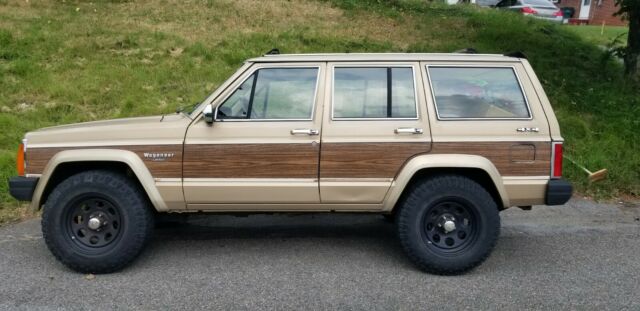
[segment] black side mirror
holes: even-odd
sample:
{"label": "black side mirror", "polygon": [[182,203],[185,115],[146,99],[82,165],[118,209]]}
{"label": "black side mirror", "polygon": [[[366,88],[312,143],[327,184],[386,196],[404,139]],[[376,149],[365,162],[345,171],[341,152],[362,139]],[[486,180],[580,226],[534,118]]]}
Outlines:
{"label": "black side mirror", "polygon": [[204,109],[203,112],[205,122],[209,123],[207,124],[212,124],[214,121],[214,114],[213,107],[211,104],[207,104]]}

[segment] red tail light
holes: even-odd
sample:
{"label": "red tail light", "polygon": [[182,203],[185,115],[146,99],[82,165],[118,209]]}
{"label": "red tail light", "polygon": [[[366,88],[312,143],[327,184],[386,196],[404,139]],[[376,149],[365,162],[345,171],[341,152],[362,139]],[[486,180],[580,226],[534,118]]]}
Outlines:
{"label": "red tail light", "polygon": [[523,7],[521,10],[522,13],[525,14],[537,14],[537,11],[530,7]]}
{"label": "red tail light", "polygon": [[25,174],[25,152],[24,144],[20,142],[16,160],[16,167],[18,175],[19,176],[24,176]]}
{"label": "red tail light", "polygon": [[562,11],[561,10],[557,11],[555,14],[554,12],[554,16],[558,17],[562,17],[564,16]]}
{"label": "red tail light", "polygon": [[552,156],[551,177],[554,178],[561,178],[562,176],[563,153],[563,143],[561,142],[552,142]]}

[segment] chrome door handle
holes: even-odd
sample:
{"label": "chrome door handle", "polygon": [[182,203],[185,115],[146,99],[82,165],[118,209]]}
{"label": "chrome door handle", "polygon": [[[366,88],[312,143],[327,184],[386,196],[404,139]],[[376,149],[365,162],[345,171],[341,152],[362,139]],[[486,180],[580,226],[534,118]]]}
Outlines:
{"label": "chrome door handle", "polygon": [[527,127],[516,128],[517,133],[518,132],[539,132],[539,128],[535,127],[531,128]]}
{"label": "chrome door handle", "polygon": [[419,128],[397,128],[393,131],[397,134],[421,134],[423,133],[423,129]]}
{"label": "chrome door handle", "polygon": [[291,135],[310,135],[308,136],[318,135],[319,133],[319,131],[315,129],[293,129],[290,131]]}

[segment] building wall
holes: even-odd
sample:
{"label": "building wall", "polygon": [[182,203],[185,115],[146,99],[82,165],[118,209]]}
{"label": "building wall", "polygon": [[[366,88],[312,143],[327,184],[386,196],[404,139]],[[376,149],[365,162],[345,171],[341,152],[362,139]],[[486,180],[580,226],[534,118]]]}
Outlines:
{"label": "building wall", "polygon": [[[608,25],[626,26],[627,25],[626,21],[622,21],[621,18],[613,15],[617,10],[614,0],[592,0],[590,13],[589,24],[594,25],[601,25],[603,21]],[[561,0],[556,5],[561,8],[564,7],[573,7],[576,11],[574,17],[578,19],[582,0]]]}
{"label": "building wall", "polygon": [[[590,24],[594,24],[601,25],[603,22],[607,25],[619,25],[617,26],[627,25],[626,21],[622,21],[620,17],[614,16],[612,15],[619,10],[615,5],[614,0],[594,0],[591,9],[591,17]],[[602,4],[598,5],[599,1]]]}

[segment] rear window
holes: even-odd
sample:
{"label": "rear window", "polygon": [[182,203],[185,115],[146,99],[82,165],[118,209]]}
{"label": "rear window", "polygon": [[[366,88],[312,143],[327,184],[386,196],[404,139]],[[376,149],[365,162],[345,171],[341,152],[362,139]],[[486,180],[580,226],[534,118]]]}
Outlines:
{"label": "rear window", "polygon": [[555,5],[549,1],[545,0],[525,0],[522,2],[526,5],[538,6],[555,7]]}
{"label": "rear window", "polygon": [[441,120],[466,118],[483,119],[527,119],[531,117],[529,109],[514,69],[510,67],[495,67],[491,68],[479,67],[436,67],[428,66],[428,71],[438,116]]}

